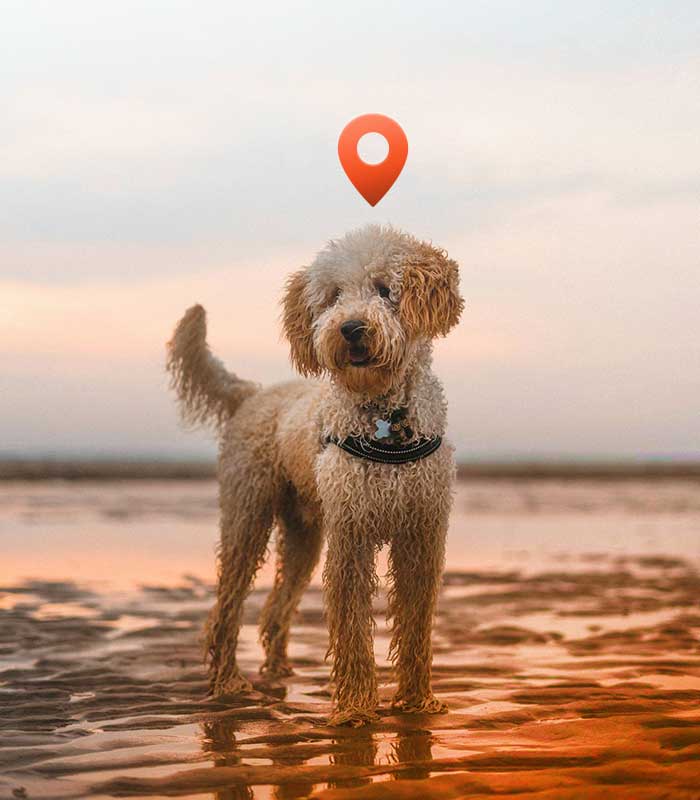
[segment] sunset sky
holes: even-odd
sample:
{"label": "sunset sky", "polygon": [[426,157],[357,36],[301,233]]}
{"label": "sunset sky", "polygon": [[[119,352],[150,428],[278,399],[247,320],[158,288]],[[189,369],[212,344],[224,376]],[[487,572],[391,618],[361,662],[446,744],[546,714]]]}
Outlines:
{"label": "sunset sky", "polygon": [[[280,290],[286,274],[307,262],[327,240],[365,222],[389,222],[445,247],[459,263],[467,308],[460,328],[436,346],[435,364],[450,401],[450,433],[462,458],[629,457],[700,457],[700,5],[694,0],[579,2],[569,0],[355,3],[113,2],[11,0],[4,4],[0,53],[0,360],[0,453],[20,455],[202,456],[215,452],[210,435],[181,432],[163,369],[164,343],[185,307],[201,301],[209,312],[211,346],[237,374],[269,384],[292,376],[278,324]],[[410,142],[407,165],[391,192],[373,209],[355,192],[336,160],[337,137],[348,120],[368,111],[390,115],[402,125]]]}

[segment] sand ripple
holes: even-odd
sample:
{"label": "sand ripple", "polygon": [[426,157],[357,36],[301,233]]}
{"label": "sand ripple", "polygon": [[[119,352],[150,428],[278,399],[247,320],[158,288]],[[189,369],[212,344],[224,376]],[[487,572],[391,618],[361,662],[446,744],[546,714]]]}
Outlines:
{"label": "sand ripple", "polygon": [[[380,723],[365,730],[328,728],[329,701],[320,592],[312,589],[306,597],[293,635],[296,676],[279,683],[256,682],[256,692],[228,703],[208,700],[197,640],[211,597],[211,587],[190,577],[176,586],[155,586],[112,594],[94,592],[71,582],[34,581],[0,590],[0,772],[0,797],[214,796],[227,799],[260,797],[381,798],[516,797],[531,800],[604,797],[698,799],[700,782],[700,576],[692,562],[670,557],[598,558],[535,574],[512,569],[447,573],[437,622],[435,688],[451,709],[444,717],[392,716],[385,704]],[[253,625],[265,592],[253,592],[243,633],[242,667],[253,675],[260,658]],[[378,600],[378,661],[382,673],[384,701],[392,694],[382,596]]]}

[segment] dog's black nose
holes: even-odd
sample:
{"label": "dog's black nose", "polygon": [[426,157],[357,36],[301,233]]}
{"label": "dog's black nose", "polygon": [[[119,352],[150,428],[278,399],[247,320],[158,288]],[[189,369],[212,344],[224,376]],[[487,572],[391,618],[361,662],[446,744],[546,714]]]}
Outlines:
{"label": "dog's black nose", "polygon": [[359,320],[350,320],[343,323],[340,328],[341,333],[346,340],[350,342],[356,342],[362,337],[362,331],[366,327],[364,322]]}

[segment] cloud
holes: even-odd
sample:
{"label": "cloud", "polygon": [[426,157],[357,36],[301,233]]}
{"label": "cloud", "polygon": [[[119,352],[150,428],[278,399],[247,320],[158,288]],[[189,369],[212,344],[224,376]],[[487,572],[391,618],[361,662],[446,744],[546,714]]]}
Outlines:
{"label": "cloud", "polygon": [[403,176],[375,213],[413,228],[423,218],[426,231],[442,238],[466,226],[478,227],[531,201],[582,190],[616,192],[631,203],[654,195],[696,192],[700,163],[695,133],[700,126],[700,60],[692,44],[700,19],[692,3],[568,4],[499,2],[320,5],[305,2],[290,15],[281,3],[265,2],[244,9],[240,4],[210,3],[205,14],[188,2],[124,3],[96,12],[94,4],[75,2],[69,7],[32,1],[10,4],[4,18],[6,37],[0,90],[4,109],[0,140],[4,156],[0,168],[0,235],[9,242],[113,242],[157,245],[234,242],[244,248],[262,240],[309,245],[369,217],[337,164],[336,136],[351,116],[374,109],[395,116],[409,133],[410,155]]}
{"label": "cloud", "polygon": [[[452,401],[452,432],[462,452],[496,455],[550,451],[685,452],[692,449],[700,394],[691,364],[697,363],[697,199],[700,186],[700,73],[698,4],[678,0],[584,4],[483,0],[467,3],[297,4],[293,12],[279,2],[193,4],[184,0],[144,4],[131,0],[103,7],[22,0],[5,8],[0,94],[4,106],[0,132],[0,295],[3,301],[0,342],[6,385],[0,398],[1,435],[11,447],[131,447],[148,451],[210,446],[179,434],[162,373],[162,345],[180,312],[197,299],[209,307],[214,347],[243,375],[265,382],[290,375],[285,348],[277,341],[276,300],[284,275],[311,258],[324,241],[369,220],[388,221],[445,246],[461,263],[468,310],[460,330],[435,349]],[[394,116],[409,134],[409,160],[395,187],[375,210],[365,206],[341,171],[335,150],[338,133],[350,117],[374,110]]]}

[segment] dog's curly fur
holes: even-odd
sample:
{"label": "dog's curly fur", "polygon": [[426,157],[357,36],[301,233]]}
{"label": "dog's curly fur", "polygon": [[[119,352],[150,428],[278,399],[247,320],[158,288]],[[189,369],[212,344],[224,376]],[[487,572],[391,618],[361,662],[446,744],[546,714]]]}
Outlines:
{"label": "dog's curly fur", "polygon": [[[290,621],[327,540],[328,554],[323,574],[334,687],[334,712],[330,722],[360,724],[375,719],[378,700],[373,645],[372,600],[376,590],[375,555],[385,542],[390,547],[389,613],[393,623],[391,654],[399,682],[394,707],[413,712],[438,712],[445,709],[431,691],[431,628],[442,571],[454,470],[453,450],[447,443],[423,460],[390,465],[357,458],[326,441],[328,436],[371,435],[380,412],[405,406],[415,436],[444,435],[446,408],[442,387],[431,371],[431,339],[446,334],[457,323],[462,309],[457,266],[443,251],[392,228],[368,226],[329,243],[309,266],[290,276],[283,303],[283,325],[294,365],[308,380],[262,389],[227,372],[206,346],[205,311],[198,304],[187,311],[168,345],[168,365],[185,419],[191,423],[214,422],[220,431],[219,473],[221,518],[217,600],[206,630],[211,689],[217,696],[250,689],[235,660],[243,603],[265,554],[272,527],[278,526],[276,581],[263,611],[260,630],[266,657],[260,672],[273,677],[291,674],[287,650]],[[350,344],[339,329],[348,319],[363,322],[361,339]]]}

